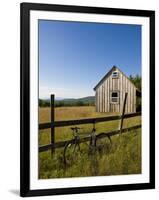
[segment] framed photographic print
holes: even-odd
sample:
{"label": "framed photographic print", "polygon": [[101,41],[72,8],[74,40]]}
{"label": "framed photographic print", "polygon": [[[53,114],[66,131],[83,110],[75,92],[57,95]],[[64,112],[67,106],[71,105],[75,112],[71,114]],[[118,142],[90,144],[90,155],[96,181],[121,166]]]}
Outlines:
{"label": "framed photographic print", "polygon": [[21,196],[51,195],[60,194],[85,193],[128,190],[149,189],[155,188],[155,11],[110,8],[74,6],[68,5],[57,5],[22,3],[21,8],[21,181],[20,190]]}

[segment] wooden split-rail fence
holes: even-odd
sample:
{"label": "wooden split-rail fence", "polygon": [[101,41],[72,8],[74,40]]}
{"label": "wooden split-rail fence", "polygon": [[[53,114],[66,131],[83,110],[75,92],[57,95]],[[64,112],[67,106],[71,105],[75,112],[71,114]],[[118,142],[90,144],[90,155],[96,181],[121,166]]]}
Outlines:
{"label": "wooden split-rail fence", "polygon": [[[42,152],[50,150],[51,150],[52,155],[54,153],[56,148],[60,148],[65,147],[65,146],[70,140],[70,142],[75,140],[75,139],[58,142],[55,141],[55,128],[58,127],[62,127],[76,125],[89,124],[93,124],[94,129],[96,123],[105,122],[116,120],[120,120],[120,126],[118,130],[111,131],[111,132],[100,133],[95,137],[105,137],[106,135],[111,137],[111,136],[119,134],[133,130],[140,128],[141,128],[141,124],[133,126],[127,128],[123,128],[123,120],[129,118],[135,117],[137,116],[141,116],[141,112],[131,113],[129,113],[125,114],[125,106],[127,97],[127,93],[125,93],[125,97],[124,99],[122,113],[121,115],[111,116],[102,117],[94,118],[90,118],[75,120],[55,121],[55,103],[54,105],[55,100],[55,96],[53,95],[51,95],[50,105],[51,109],[51,122],[39,124],[39,130],[47,129],[50,128],[51,130],[50,144],[43,145],[39,146],[39,152]],[[85,142],[90,140],[90,137],[86,136],[81,138],[80,143]]]}

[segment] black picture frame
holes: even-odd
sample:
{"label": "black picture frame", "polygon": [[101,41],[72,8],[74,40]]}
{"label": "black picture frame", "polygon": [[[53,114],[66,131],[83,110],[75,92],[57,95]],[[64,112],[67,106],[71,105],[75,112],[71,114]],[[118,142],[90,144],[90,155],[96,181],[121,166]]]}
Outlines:
{"label": "black picture frame", "polygon": [[[20,63],[21,67],[21,80],[20,84],[21,102],[20,111],[21,109],[20,118],[21,119],[20,126],[21,126],[20,131],[21,133],[20,148],[20,195],[23,197],[31,196],[48,195],[72,194],[81,193],[91,193],[100,192],[115,191],[132,190],[147,189],[151,189],[155,188],[155,11],[143,10],[119,9],[115,8],[93,7],[76,6],[66,5],[59,5],[27,3],[21,3],[20,8],[21,41],[21,53],[20,57],[21,61]],[[30,10],[56,11],[65,12],[88,13],[114,15],[133,16],[144,17],[148,17],[150,21],[150,61],[150,118],[149,116],[150,124],[150,128],[149,132],[150,140],[150,179],[149,183],[124,184],[118,185],[110,185],[96,186],[82,187],[50,189],[44,189],[30,190],[30,134],[30,120],[30,56],[30,32],[29,34],[30,26]]]}

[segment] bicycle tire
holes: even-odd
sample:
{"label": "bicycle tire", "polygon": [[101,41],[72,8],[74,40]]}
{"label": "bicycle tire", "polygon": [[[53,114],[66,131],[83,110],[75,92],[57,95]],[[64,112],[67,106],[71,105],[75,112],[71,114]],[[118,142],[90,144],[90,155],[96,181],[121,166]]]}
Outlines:
{"label": "bicycle tire", "polygon": [[63,154],[64,160],[64,164],[68,166],[68,165],[70,166],[74,164],[79,157],[80,153],[80,146],[78,142],[71,142],[73,141],[66,143],[65,147],[64,148],[64,156]]}
{"label": "bicycle tire", "polygon": [[[104,136],[102,137],[96,137],[96,146],[99,152],[104,153],[109,153],[111,149],[112,145],[112,142],[111,137],[103,133]],[[102,135],[101,133],[100,135]]]}

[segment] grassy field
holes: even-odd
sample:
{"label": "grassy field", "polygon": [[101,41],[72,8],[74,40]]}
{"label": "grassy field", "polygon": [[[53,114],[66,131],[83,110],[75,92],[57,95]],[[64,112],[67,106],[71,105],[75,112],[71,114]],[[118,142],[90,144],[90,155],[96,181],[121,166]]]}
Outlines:
{"label": "grassy field", "polygon": [[[104,151],[101,153],[97,152],[93,155],[90,156],[88,153],[88,148],[86,144],[81,144],[82,152],[77,158],[74,164],[70,165],[72,166],[65,167],[63,163],[63,149],[57,149],[53,157],[51,157],[50,151],[44,152],[39,154],[39,178],[43,179],[48,178],[76,177],[93,176],[109,175],[132,174],[136,174],[141,173],[141,129],[138,129],[132,132],[125,133],[121,136],[112,136],[112,147],[109,152]],[[60,120],[79,119],[112,115],[112,113],[96,113],[94,107],[88,106],[84,106],[80,107],[61,107],[55,109],[55,119],[56,121]],[[61,127],[55,129],[55,141],[61,141],[69,139],[72,139],[72,133],[69,127]],[[108,132],[119,128],[119,121],[118,120],[114,121],[98,123],[96,126],[97,132],[100,133],[101,131]],[[50,108],[39,108],[39,123],[50,122]],[[50,143],[50,128],[45,130],[41,130],[39,136],[39,145],[42,145]],[[141,124],[141,117],[133,117],[135,118],[124,119],[124,127],[129,127],[134,125]],[[82,129],[83,134],[91,132],[92,125],[79,125]]]}

